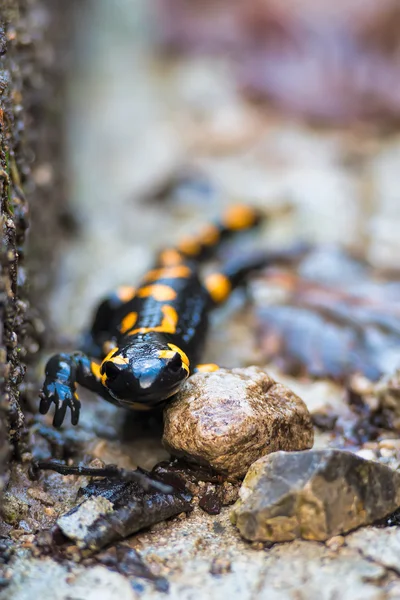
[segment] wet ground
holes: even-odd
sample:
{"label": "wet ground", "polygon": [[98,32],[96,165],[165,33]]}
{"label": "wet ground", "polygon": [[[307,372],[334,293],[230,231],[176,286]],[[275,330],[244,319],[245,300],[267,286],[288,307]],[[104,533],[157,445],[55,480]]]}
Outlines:
{"label": "wet ground", "polygon": [[[60,347],[67,347],[89,321],[92,309],[103,294],[121,284],[133,284],[152,263],[155,250],[180,238],[236,200],[256,205],[270,212],[271,218],[261,231],[224,250],[226,257],[241,253],[247,249],[280,245],[301,239],[326,246],[339,245],[367,259],[380,275],[398,270],[400,211],[398,176],[400,135],[384,135],[363,125],[334,130],[313,128],[245,102],[236,90],[231,68],[222,58],[163,58],[153,53],[148,40],[144,5],[133,16],[123,1],[120,13],[111,12],[107,2],[99,2],[91,18],[82,24],[86,36],[80,40],[81,64],[71,83],[69,124],[72,203],[80,231],[63,252],[48,310]],[[219,597],[227,593],[233,598],[379,599],[400,597],[400,578],[396,558],[400,537],[398,528],[369,528],[322,544],[302,541],[268,547],[244,542],[229,521],[229,507],[214,517],[197,509],[189,516],[181,515],[130,538],[129,545],[138,550],[156,575],[168,578],[171,598]],[[134,577],[131,586],[123,576],[100,567],[55,563],[51,557],[32,559],[29,554],[35,529],[52,524],[57,515],[74,505],[76,491],[85,480],[46,474],[45,497],[38,494],[41,484],[25,482],[26,491],[16,493],[20,504],[11,503],[12,523],[7,529],[22,546],[13,568],[15,581],[0,594],[0,599],[51,598],[162,598],[153,583]],[[76,456],[86,461],[95,458],[130,469],[138,464],[148,469],[166,456],[157,426],[127,423],[120,410],[82,392],[83,410],[75,438],[80,444]],[[331,415],[342,424],[342,433],[359,423],[359,415],[349,408],[346,388],[338,382],[288,377],[271,365],[272,376],[292,388],[306,402],[318,425],[315,446],[350,447],[362,455],[397,468],[400,461],[400,446],[396,432],[381,427],[377,439],[350,439],[337,432],[317,415]],[[262,281],[252,283],[249,298],[238,292],[214,317],[205,359],[229,367],[265,363],[257,338],[256,308],[262,297]],[[55,448],[38,433],[35,438],[43,455]],[[50,426],[50,418],[44,417],[40,421]],[[375,550],[382,545],[384,554]]]}

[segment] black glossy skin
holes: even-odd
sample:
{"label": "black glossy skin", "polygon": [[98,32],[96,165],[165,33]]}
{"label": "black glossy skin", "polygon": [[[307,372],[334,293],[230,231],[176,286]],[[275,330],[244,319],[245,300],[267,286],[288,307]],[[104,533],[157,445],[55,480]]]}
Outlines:
{"label": "black glossy skin", "polygon": [[[56,408],[53,423],[58,428],[63,422],[68,407],[71,411],[71,421],[75,426],[79,419],[80,403],[76,391],[76,384],[82,385],[117,405],[144,411],[161,405],[176,392],[185,380],[194,372],[204,346],[210,309],[226,300],[231,290],[244,281],[249,273],[267,264],[272,256],[263,254],[246,261],[237,261],[222,271],[209,277],[202,284],[198,275],[200,263],[211,254],[220,241],[232,233],[253,227],[260,221],[259,212],[247,207],[231,207],[218,223],[210,226],[200,235],[160,254],[153,270],[146,274],[136,290],[128,299],[125,293],[115,293],[101,303],[96,313],[90,332],[85,336],[81,351],[53,356],[46,365],[46,377],[41,394],[40,413],[47,413],[52,405]],[[91,360],[89,356],[102,359],[101,365]],[[288,252],[291,259],[294,252]]]}
{"label": "black glossy skin", "polygon": [[[211,305],[209,294],[201,284],[194,265],[187,262],[185,264],[191,271],[190,277],[178,279],[160,278],[157,283],[164,284],[174,289],[177,295],[176,299],[166,303],[174,308],[178,316],[178,320],[175,333],[151,331],[129,335],[123,335],[118,330],[118,326],[129,313],[136,312],[138,316],[134,328],[156,328],[163,319],[162,308],[165,304],[151,297],[141,298],[135,297],[116,311],[112,326],[114,339],[118,348],[118,355],[128,359],[128,364],[119,366],[120,373],[115,369],[109,373],[108,362],[104,363],[104,369],[107,376],[107,387],[110,394],[119,404],[145,403],[150,409],[161,403],[175,393],[184,380],[192,373],[202,353],[208,326],[208,315]],[[175,358],[167,361],[159,356],[161,352],[169,349],[168,344],[173,344],[185,353],[189,359],[189,370],[180,367],[182,360],[177,352]]]}
{"label": "black glossy skin", "polygon": [[[143,298],[135,297],[123,304],[114,296],[100,305],[91,332],[84,337],[83,352],[55,355],[46,364],[46,377],[42,392],[40,409],[42,413],[47,413],[51,405],[55,405],[54,425],[58,427],[63,423],[68,406],[71,411],[71,421],[73,425],[78,423],[81,404],[76,393],[76,382],[99,394],[107,400],[120,406],[142,410],[150,409],[162,404],[178,390],[180,386],[194,370],[203,348],[208,326],[208,314],[212,304],[209,294],[199,280],[194,262],[184,261],[185,266],[192,271],[188,277],[175,279],[161,278],[155,282],[167,285],[176,291],[176,299],[167,303],[158,301],[151,296]],[[135,311],[138,316],[134,328],[157,328],[162,321],[163,316],[162,309],[166,303],[175,309],[178,319],[174,334],[155,331],[139,332],[133,335],[122,334],[119,329],[124,317]],[[106,358],[101,346],[105,340],[111,340],[116,347],[110,359],[102,363],[103,384],[93,372],[93,363],[86,354]],[[170,361],[159,357],[161,351],[170,350],[168,344],[174,344],[189,357],[189,370],[183,368],[179,352]],[[117,364],[112,361],[114,355],[127,360],[126,364]]]}
{"label": "black glossy skin", "polygon": [[[189,357],[192,370],[201,356],[208,327],[208,315],[213,304],[207,291],[200,281],[197,270],[199,266],[193,262],[186,261],[182,263],[191,271],[190,277],[177,279],[165,278],[158,279],[157,283],[165,284],[176,290],[177,299],[167,303],[175,308],[178,316],[178,321],[175,334],[161,334],[172,343],[180,347]],[[145,298],[134,298],[117,310],[112,326],[114,328],[117,344],[121,348],[131,345],[132,337],[119,334],[118,325],[129,312],[137,312],[138,318],[134,328],[149,328],[157,326],[162,319],[161,307],[163,303],[156,301],[152,296]],[[153,332],[135,335],[135,344],[141,342],[152,342],[158,338]]]}

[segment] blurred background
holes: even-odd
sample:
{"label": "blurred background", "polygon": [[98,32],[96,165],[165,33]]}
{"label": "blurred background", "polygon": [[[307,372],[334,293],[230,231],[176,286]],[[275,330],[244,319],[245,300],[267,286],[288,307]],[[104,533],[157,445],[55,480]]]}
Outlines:
{"label": "blurred background", "polygon": [[[272,214],[265,228],[250,242],[258,247],[285,245],[303,239],[328,249],[318,267],[321,277],[340,277],[346,271],[350,283],[361,287],[354,271],[331,259],[333,248],[339,246],[368,261],[377,277],[392,277],[399,267],[400,245],[399,123],[400,111],[400,8],[396,0],[338,0],[334,3],[317,0],[192,0],[93,0],[75,5],[75,24],[72,36],[72,59],[66,87],[67,105],[64,122],[67,141],[66,171],[76,233],[61,255],[48,311],[58,332],[73,337],[88,323],[92,309],[99,297],[121,283],[133,283],[151,265],[155,250],[197,230],[200,223],[219,214],[225,204],[239,201],[263,207]],[[243,340],[245,328],[237,334]]]}

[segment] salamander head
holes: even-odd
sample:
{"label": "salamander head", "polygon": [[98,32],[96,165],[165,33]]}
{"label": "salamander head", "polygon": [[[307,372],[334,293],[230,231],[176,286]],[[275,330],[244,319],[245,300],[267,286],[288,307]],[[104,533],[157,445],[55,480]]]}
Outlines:
{"label": "salamander head", "polygon": [[120,405],[133,408],[153,408],[177,392],[179,388],[189,375],[190,370],[188,357],[180,348],[162,339],[155,338],[150,340],[136,340],[122,348],[112,350],[101,364],[100,370],[102,381],[108,392]]}

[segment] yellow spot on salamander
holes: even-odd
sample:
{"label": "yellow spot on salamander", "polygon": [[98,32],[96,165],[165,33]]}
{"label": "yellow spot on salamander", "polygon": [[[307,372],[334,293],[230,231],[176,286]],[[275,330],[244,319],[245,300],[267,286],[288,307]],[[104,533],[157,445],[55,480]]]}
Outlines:
{"label": "yellow spot on salamander", "polygon": [[170,360],[174,358],[176,354],[180,354],[182,361],[182,368],[188,372],[189,374],[189,364],[187,355],[181,350],[177,347],[172,344],[168,344],[168,345],[171,349],[172,345],[177,350],[170,349],[172,350],[161,350],[159,353],[159,358],[164,359]]}
{"label": "yellow spot on salamander", "polygon": [[218,243],[220,236],[220,232],[217,226],[211,225],[207,225],[201,231],[199,236],[202,244],[208,246],[212,246]]}
{"label": "yellow spot on salamander", "polygon": [[231,291],[231,284],[228,278],[224,275],[220,273],[214,273],[207,276],[205,280],[205,285],[212,299],[216,303],[220,303],[226,300],[229,295]]}
{"label": "yellow spot on salamander", "polygon": [[129,358],[128,358],[125,356],[113,356],[113,357],[108,359],[109,361],[114,363],[117,365],[127,365],[129,362]]}
{"label": "yellow spot on salamander", "polygon": [[102,364],[110,360],[114,353],[116,353],[118,350],[118,348],[112,348],[103,360],[102,363]]}
{"label": "yellow spot on salamander", "polygon": [[175,333],[178,320],[178,316],[177,312],[173,307],[168,305],[163,305],[161,309],[163,316],[161,324],[157,326],[151,327],[143,327],[133,330],[128,333],[129,336],[139,333],[159,332],[166,333]]}
{"label": "yellow spot on salamander", "polygon": [[234,205],[229,208],[226,212],[223,217],[223,223],[226,228],[232,230],[240,230],[249,228],[256,224],[258,220],[259,216],[257,212],[252,208],[248,206],[244,205]]}
{"label": "yellow spot on salamander", "polygon": [[165,332],[170,333],[175,333],[178,320],[178,315],[176,309],[168,305],[164,305],[161,310],[164,316],[161,325]]}
{"label": "yellow spot on salamander", "polygon": [[113,357],[109,360],[109,361],[119,365],[128,364],[129,362],[129,358],[118,355]]}
{"label": "yellow spot on salamander", "polygon": [[176,352],[172,350],[160,350],[158,356],[159,358],[164,359],[173,359],[176,354]]}
{"label": "yellow spot on salamander", "polygon": [[189,374],[189,369],[190,363],[189,359],[185,352],[182,350],[177,346],[175,344],[169,343],[168,346],[173,352],[177,353],[181,356],[183,369],[184,368]]}
{"label": "yellow spot on salamander", "polygon": [[123,334],[132,329],[135,324],[137,320],[137,312],[131,312],[125,316],[121,323],[120,330]]}
{"label": "yellow spot on salamander", "polygon": [[99,371],[101,378],[101,383],[106,387],[106,381],[107,377],[104,371],[104,365],[108,362],[112,362],[118,365],[129,364],[129,359],[120,355],[116,354],[118,352],[118,348],[113,348],[103,360],[100,366]]}
{"label": "yellow spot on salamander", "polygon": [[95,376],[96,380],[101,381],[102,377],[100,370],[100,366],[98,363],[92,362],[91,362],[90,366],[92,374]]}
{"label": "yellow spot on salamander", "polygon": [[196,372],[204,373],[209,372],[213,372],[219,370],[219,366],[217,364],[211,363],[207,363],[209,364],[200,364],[196,366],[195,371]]}
{"label": "yellow spot on salamander", "polygon": [[185,254],[190,256],[194,256],[200,253],[201,249],[201,245],[195,238],[191,237],[184,237],[178,245],[179,250]]}
{"label": "yellow spot on salamander", "polygon": [[171,287],[167,285],[161,284],[155,284],[143,287],[138,290],[137,296],[142,298],[151,296],[157,301],[170,301],[175,299],[177,294],[175,290]]}
{"label": "yellow spot on salamander", "polygon": [[162,251],[159,257],[159,263],[163,266],[173,266],[181,264],[183,262],[183,258],[180,252],[175,249],[167,249]]}
{"label": "yellow spot on salamander", "polygon": [[182,264],[175,266],[162,268],[149,271],[145,276],[145,281],[148,282],[156,281],[160,279],[164,279],[185,278],[189,277],[192,271],[188,266]]}
{"label": "yellow spot on salamander", "polygon": [[134,298],[135,294],[135,290],[136,289],[131,286],[121,286],[117,289],[116,294],[120,301],[125,303]]}

